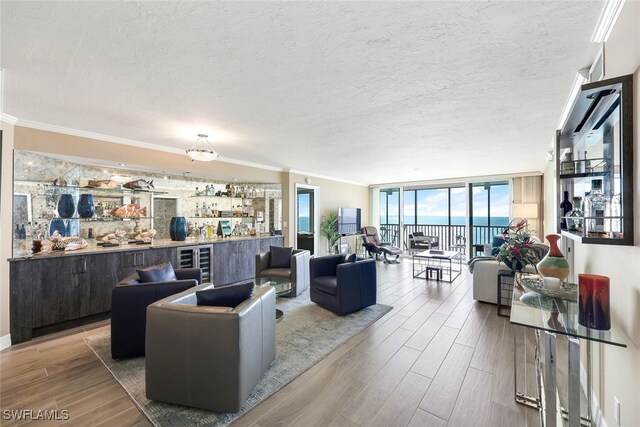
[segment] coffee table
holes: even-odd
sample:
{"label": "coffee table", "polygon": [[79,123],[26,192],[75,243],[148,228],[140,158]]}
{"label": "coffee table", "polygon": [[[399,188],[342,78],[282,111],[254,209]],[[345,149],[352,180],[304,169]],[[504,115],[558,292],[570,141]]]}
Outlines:
{"label": "coffee table", "polygon": [[413,254],[413,277],[426,279],[433,278],[434,274],[437,281],[444,281],[450,283],[454,281],[461,273],[462,267],[461,259],[458,251],[444,251],[426,250]]}
{"label": "coffee table", "polygon": [[[261,286],[266,285],[274,287],[277,296],[281,296],[289,294],[292,289],[292,285],[291,280],[287,278],[265,277],[260,277],[255,279],[255,284]],[[278,320],[282,318],[285,313],[281,310],[276,308],[276,319]]]}

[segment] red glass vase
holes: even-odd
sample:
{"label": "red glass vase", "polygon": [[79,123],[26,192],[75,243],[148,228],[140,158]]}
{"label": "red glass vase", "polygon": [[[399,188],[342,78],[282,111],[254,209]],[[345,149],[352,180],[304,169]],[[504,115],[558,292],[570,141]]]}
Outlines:
{"label": "red glass vase", "polygon": [[610,287],[609,278],[605,276],[590,274],[578,274],[579,279],[578,318],[579,324],[589,328],[601,330],[609,330],[611,327],[609,295],[610,297]]}

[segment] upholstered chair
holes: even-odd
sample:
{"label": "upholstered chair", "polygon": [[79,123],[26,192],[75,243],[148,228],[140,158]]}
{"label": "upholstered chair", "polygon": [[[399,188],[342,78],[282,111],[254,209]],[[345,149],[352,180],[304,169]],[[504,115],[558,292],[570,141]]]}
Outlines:
{"label": "upholstered chair", "polygon": [[138,273],[134,273],[118,282],[112,291],[111,316],[111,351],[113,359],[144,356],[145,350],[146,311],[149,304],[171,295],[175,294],[200,284],[202,280],[202,273],[200,268],[175,269],[175,279],[154,281],[143,283]]}
{"label": "upholstered chair", "polygon": [[269,251],[256,254],[255,271],[256,278],[281,278],[290,279],[292,284],[292,288],[291,292],[283,296],[298,296],[309,287],[309,261],[311,257],[310,251],[306,250],[299,250],[288,248],[271,246]]}
{"label": "upholstered chair", "polygon": [[339,315],[345,315],[369,306],[376,304],[377,284],[377,276],[376,263],[374,259],[356,260],[354,255],[341,255],[318,256],[310,260],[310,299],[317,304]]}
{"label": "upholstered chair", "polygon": [[[372,226],[366,226],[361,229],[361,233],[363,236],[363,245],[370,255],[377,260],[382,253],[385,264],[386,263],[399,263],[399,257],[402,252],[401,248],[391,246],[389,242],[382,242],[380,239],[377,228]],[[390,256],[396,257],[393,259],[389,259]]]}
{"label": "upholstered chair", "polygon": [[145,369],[146,373],[146,397],[152,400],[219,412],[238,412],[274,359],[276,342],[275,323],[275,289],[270,286],[257,286],[250,297],[234,307],[198,305],[197,291],[206,291],[214,286],[205,284],[153,303],[148,307],[147,318]]}

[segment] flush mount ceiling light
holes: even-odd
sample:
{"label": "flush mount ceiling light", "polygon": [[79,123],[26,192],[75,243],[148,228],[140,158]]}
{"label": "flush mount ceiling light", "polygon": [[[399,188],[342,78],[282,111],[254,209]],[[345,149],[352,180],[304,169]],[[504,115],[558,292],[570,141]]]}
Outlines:
{"label": "flush mount ceiling light", "polygon": [[198,138],[194,144],[191,148],[186,150],[187,155],[194,161],[213,161],[217,159],[218,153],[214,150],[212,145],[208,142],[208,135],[204,134],[198,134]]}

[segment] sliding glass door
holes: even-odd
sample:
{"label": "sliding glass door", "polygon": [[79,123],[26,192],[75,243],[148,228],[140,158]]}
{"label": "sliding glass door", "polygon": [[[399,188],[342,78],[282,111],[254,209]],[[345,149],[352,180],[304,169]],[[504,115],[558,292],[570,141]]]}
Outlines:
{"label": "sliding glass door", "polygon": [[400,192],[399,188],[393,188],[389,189],[381,189],[380,192],[380,230],[379,230],[381,241],[388,242],[392,245],[398,247],[400,246],[399,238],[400,234]]}
{"label": "sliding glass door", "polygon": [[464,187],[445,187],[443,188],[427,188],[405,189],[403,193],[403,239],[406,250],[408,245],[409,234],[416,232],[421,232],[426,236],[432,236],[440,249],[448,250],[453,244],[462,243],[466,240],[466,201],[465,196],[466,192]]}
{"label": "sliding glass door", "polygon": [[509,195],[509,182],[491,182],[489,183],[478,183],[470,184],[469,211],[469,219],[471,231],[471,243],[473,250],[472,254],[475,255],[484,250],[484,245],[491,243],[493,236],[501,234],[503,230],[509,223],[509,208],[510,204]]}

